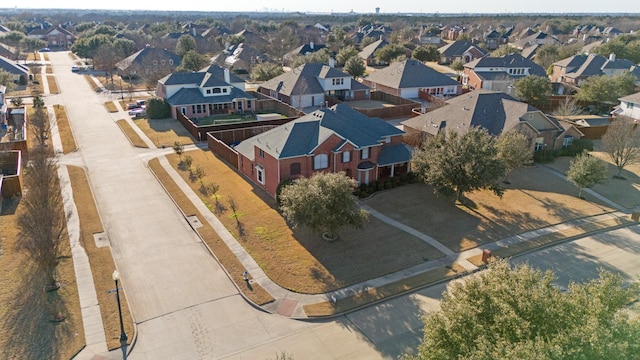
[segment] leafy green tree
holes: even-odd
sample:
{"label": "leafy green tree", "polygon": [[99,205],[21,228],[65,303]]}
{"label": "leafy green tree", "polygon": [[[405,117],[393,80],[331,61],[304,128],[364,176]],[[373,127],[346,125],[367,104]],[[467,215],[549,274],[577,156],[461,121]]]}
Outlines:
{"label": "leafy green tree", "polygon": [[357,56],[359,52],[357,50],[354,46],[348,46],[343,48],[341,48],[336,57],[338,64],[342,65],[346,64],[346,61],[352,57]]}
{"label": "leafy green tree", "polygon": [[543,105],[547,100],[552,91],[552,87],[548,78],[534,75],[529,75],[515,82],[516,94],[517,97],[526,102],[535,106]]}
{"label": "leafy green tree", "polygon": [[280,193],[280,208],[283,214],[294,226],[305,225],[315,232],[325,233],[332,237],[337,235],[337,231],[342,227],[348,225],[360,229],[368,218],[368,213],[359,207],[355,198],[351,193],[356,186],[355,180],[348,177],[343,173],[316,173],[312,177],[299,179],[296,183],[285,186]]}
{"label": "leafy green tree", "polygon": [[452,282],[443,296],[440,310],[428,314],[424,319],[424,337],[415,356],[405,355],[402,360],[501,359],[536,359],[540,360],[565,359],[635,359],[640,352],[640,322],[625,310],[626,306],[633,298],[638,289],[637,283],[625,289],[621,276],[601,271],[598,278],[583,284],[571,283],[565,293],[555,285],[556,278],[551,271],[542,272],[525,264],[512,268],[506,260],[493,261],[486,270],[457,282]]}
{"label": "leafy green tree", "polygon": [[13,74],[9,72],[2,69],[0,69],[0,85],[2,85],[6,87],[8,92],[14,90],[12,89],[16,86],[15,85],[13,81]]}
{"label": "leafy green tree", "polygon": [[182,155],[184,152],[184,146],[181,142],[177,141],[175,141],[172,148],[173,148],[174,151],[179,157],[180,162],[182,162]]}
{"label": "leafy green tree", "polygon": [[184,54],[181,64],[176,69],[177,72],[183,71],[197,71],[203,68],[209,64],[209,61],[208,57],[195,51],[196,50],[190,50]]}
{"label": "leafy green tree", "polygon": [[378,50],[375,54],[376,60],[387,63],[391,62],[394,59],[402,55],[406,55],[405,49],[403,46],[396,44],[388,44]]}
{"label": "leafy green tree", "polygon": [[345,71],[355,78],[358,78],[363,76],[365,72],[366,68],[363,61],[360,57],[356,55],[348,59],[345,64],[344,69]]}
{"label": "leafy green tree", "polygon": [[491,55],[493,57],[499,57],[508,55],[513,54],[517,54],[521,53],[521,50],[516,48],[509,45],[505,45],[500,47],[492,52]]}
{"label": "leafy green tree", "polygon": [[169,105],[161,98],[153,97],[146,100],[146,112],[149,119],[160,119],[167,118],[171,116],[171,110]]}
{"label": "leafy green tree", "polygon": [[464,193],[480,189],[489,189],[500,197],[504,191],[499,185],[497,180],[504,174],[505,166],[498,156],[498,151],[493,138],[484,128],[474,127],[462,136],[451,129],[427,140],[421,149],[415,152],[411,161],[411,167],[427,185],[433,186],[436,192],[448,196],[455,195],[455,200],[460,201]]}
{"label": "leafy green tree", "polygon": [[194,38],[190,35],[185,34],[180,37],[176,46],[176,54],[183,57],[190,51],[196,51],[196,43]]}
{"label": "leafy green tree", "polygon": [[[24,33],[16,31],[11,31],[0,37],[0,41],[16,49],[16,54],[20,54],[22,50],[21,45],[26,36]],[[12,59],[15,60],[17,59]]]}
{"label": "leafy green tree", "polygon": [[581,197],[582,191],[585,188],[589,188],[602,183],[606,180],[608,171],[606,162],[598,158],[589,155],[587,151],[584,151],[571,160],[570,166],[566,174],[568,179],[579,187],[579,192],[578,197]]}
{"label": "leafy green tree", "polygon": [[584,102],[594,102],[603,105],[612,105],[618,103],[618,99],[634,92],[634,85],[637,80],[633,74],[626,72],[627,73],[610,77],[605,75],[597,76],[592,76],[580,84],[580,88],[578,92],[574,97],[576,100]]}
{"label": "leafy green tree", "polygon": [[619,117],[609,125],[607,131],[602,137],[602,148],[608,155],[618,169],[616,177],[620,178],[622,169],[628,165],[640,162],[640,131],[632,120],[625,117]]}
{"label": "leafy green tree", "polygon": [[251,79],[254,81],[266,81],[271,79],[283,73],[282,67],[277,64],[265,62],[265,63],[256,64],[251,71]]}
{"label": "leafy green tree", "polygon": [[458,73],[459,76],[464,70],[464,62],[460,59],[456,59],[451,63],[450,68]]}
{"label": "leafy green tree", "polygon": [[504,182],[508,182],[508,177],[511,171],[532,162],[533,158],[533,149],[528,138],[522,133],[515,130],[511,130],[501,134],[496,140],[496,145],[498,152],[498,158],[502,160],[505,167],[505,173]]}
{"label": "leafy green tree", "polygon": [[542,68],[547,69],[550,65],[559,60],[560,60],[558,50],[558,46],[553,44],[546,44],[542,46],[536,51],[534,61],[542,67]]}
{"label": "leafy green tree", "polygon": [[429,61],[438,61],[440,58],[440,53],[435,45],[427,45],[418,47],[413,51],[412,56],[413,58],[422,62]]}
{"label": "leafy green tree", "polygon": [[329,48],[333,51],[337,51],[353,44],[348,34],[340,27],[335,27],[327,36],[327,44]]}
{"label": "leafy green tree", "polygon": [[29,37],[25,37],[23,41],[24,49],[25,51],[32,52],[36,53],[36,50],[46,47],[47,43],[43,40],[38,38]]}
{"label": "leafy green tree", "polygon": [[306,63],[317,63],[328,64],[331,56],[331,52],[328,48],[324,48],[317,51],[304,56],[299,56],[293,60],[292,67],[296,67]]}

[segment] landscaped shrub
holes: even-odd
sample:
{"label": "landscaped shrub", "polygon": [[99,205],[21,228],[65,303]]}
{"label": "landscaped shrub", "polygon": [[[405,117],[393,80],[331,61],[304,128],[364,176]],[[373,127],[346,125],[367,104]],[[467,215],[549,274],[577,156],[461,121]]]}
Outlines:
{"label": "landscaped shrub", "polygon": [[282,189],[286,186],[294,183],[294,180],[287,178],[282,180],[281,180],[276,189],[276,195],[275,197],[276,203],[279,209],[280,203],[280,195],[282,191]]}
{"label": "landscaped shrub", "polygon": [[149,119],[160,119],[167,118],[171,116],[171,112],[170,107],[163,99],[156,97],[150,97],[146,102],[146,112]]}

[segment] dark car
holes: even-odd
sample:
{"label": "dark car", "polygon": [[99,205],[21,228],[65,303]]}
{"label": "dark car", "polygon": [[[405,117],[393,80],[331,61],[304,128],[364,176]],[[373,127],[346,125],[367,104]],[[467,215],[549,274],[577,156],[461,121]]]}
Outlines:
{"label": "dark car", "polygon": [[50,48],[46,47],[44,48],[42,48],[37,51],[41,52],[49,52],[51,51]]}

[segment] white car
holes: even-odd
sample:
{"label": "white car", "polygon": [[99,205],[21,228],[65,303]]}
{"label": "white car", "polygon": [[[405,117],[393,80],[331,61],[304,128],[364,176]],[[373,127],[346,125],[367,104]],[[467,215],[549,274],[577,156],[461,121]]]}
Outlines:
{"label": "white car", "polygon": [[146,110],[143,108],[137,108],[132,110],[131,110],[127,113],[131,116],[135,117],[139,117],[146,116]]}

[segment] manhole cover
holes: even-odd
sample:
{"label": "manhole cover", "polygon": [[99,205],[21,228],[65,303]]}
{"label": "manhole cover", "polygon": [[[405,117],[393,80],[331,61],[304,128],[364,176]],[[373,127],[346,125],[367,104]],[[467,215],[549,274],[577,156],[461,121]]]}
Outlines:
{"label": "manhole cover", "polygon": [[194,229],[195,229],[199,228],[203,226],[197,216],[193,215],[194,216],[189,216],[188,215],[187,220]]}
{"label": "manhole cover", "polygon": [[103,233],[96,233],[93,235],[95,244],[97,248],[105,247],[109,246],[109,240],[105,232],[101,232]]}

